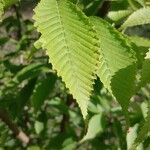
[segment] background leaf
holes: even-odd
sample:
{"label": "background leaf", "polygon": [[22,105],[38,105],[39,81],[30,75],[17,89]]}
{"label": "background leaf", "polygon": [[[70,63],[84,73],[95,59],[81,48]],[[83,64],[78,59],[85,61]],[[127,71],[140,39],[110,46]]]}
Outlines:
{"label": "background leaf", "polygon": [[118,21],[122,20],[123,19],[132,13],[132,11],[130,10],[120,10],[116,11],[110,11],[107,16],[107,17],[113,21],[117,22]]}
{"label": "background leaf", "polygon": [[92,117],[89,122],[87,132],[86,134],[81,141],[82,142],[86,141],[87,140],[93,139],[94,138],[99,134],[103,132],[104,125],[104,121],[102,113],[101,114],[97,114]]}
{"label": "background leaf", "polygon": [[150,130],[150,125],[149,127],[150,123],[150,102],[148,105],[148,112],[147,116],[145,120],[145,122],[143,122],[143,124],[139,132],[138,131],[138,135],[130,149],[131,150],[136,150],[137,146],[141,143],[149,136]]}
{"label": "background leaf", "polygon": [[139,9],[131,14],[123,24],[121,27],[121,29],[125,29],[125,28],[139,25],[148,24],[150,23],[150,7],[146,7],[148,8],[143,8]]}
{"label": "background leaf", "polygon": [[53,74],[50,74],[46,75],[46,77],[38,80],[37,81],[37,82],[33,91],[33,93],[31,97],[31,101],[36,111],[41,107],[44,102],[44,101],[52,91],[54,87],[56,79],[56,76]]}
{"label": "background leaf", "polygon": [[17,82],[21,82],[26,79],[30,78],[30,79],[38,75],[39,75],[40,72],[45,69],[47,70],[49,69],[45,67],[47,66],[43,66],[45,65],[41,63],[35,63],[31,64],[25,67],[17,73],[13,80],[13,81]]}

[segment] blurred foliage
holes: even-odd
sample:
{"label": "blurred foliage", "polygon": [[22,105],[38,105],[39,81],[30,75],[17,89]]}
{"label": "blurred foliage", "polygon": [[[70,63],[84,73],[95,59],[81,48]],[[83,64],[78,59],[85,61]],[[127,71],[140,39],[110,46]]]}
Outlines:
{"label": "blurred foliage", "polygon": [[[150,98],[150,85],[143,86],[132,98],[129,109],[129,116],[131,127],[128,132],[126,129],[126,122],[120,106],[110,95],[106,89],[103,86],[99,78],[95,80],[94,90],[91,99],[88,110],[89,113],[88,120],[83,120],[80,110],[76,102],[69,93],[64,84],[52,68],[44,49],[36,49],[34,46],[35,41],[40,37],[33,25],[32,15],[34,6],[37,4],[38,0],[32,0],[30,1],[22,1],[13,5],[4,11],[3,21],[0,24],[0,109],[5,108],[8,112],[11,118],[30,138],[30,142],[28,145],[24,145],[18,140],[14,136],[8,127],[0,120],[0,150],[21,150],[25,149],[30,150],[72,150],[76,149],[81,150],[100,150],[124,150],[129,148],[133,143],[136,138],[143,121],[144,121],[147,116],[148,109],[147,109]],[[150,5],[148,1],[132,0],[112,0],[108,14],[104,18],[111,23],[117,28],[119,28],[127,16],[133,11],[146,5]],[[125,34],[130,35],[131,40],[138,46],[148,50],[150,46],[149,42],[150,34],[150,25],[141,25],[139,26],[131,27],[124,30]],[[98,15],[103,4],[103,0],[71,0],[84,11],[86,15]],[[148,137],[143,143],[138,146],[139,150],[148,150],[150,147],[150,138]],[[130,12],[124,15],[116,14],[113,16],[109,13],[120,10],[127,10]],[[146,63],[145,65],[145,69],[149,70]],[[148,73],[145,78],[150,79]],[[142,35],[142,37],[137,38],[138,35]]]}

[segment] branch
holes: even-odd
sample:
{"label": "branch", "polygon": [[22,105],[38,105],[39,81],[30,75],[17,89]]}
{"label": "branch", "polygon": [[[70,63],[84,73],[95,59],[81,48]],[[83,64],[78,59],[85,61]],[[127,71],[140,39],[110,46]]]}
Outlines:
{"label": "branch", "polygon": [[29,142],[29,138],[23,131],[19,129],[17,125],[11,121],[11,117],[10,119],[8,112],[4,109],[0,109],[0,118],[9,128],[17,138],[25,144],[28,144]]}

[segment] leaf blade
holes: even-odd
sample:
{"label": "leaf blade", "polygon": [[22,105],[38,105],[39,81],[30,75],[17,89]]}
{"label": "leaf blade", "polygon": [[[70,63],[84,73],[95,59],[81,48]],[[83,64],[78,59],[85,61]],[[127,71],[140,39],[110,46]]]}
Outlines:
{"label": "leaf blade", "polygon": [[31,101],[36,111],[40,108],[44,101],[52,91],[56,80],[56,78],[54,74],[50,74],[45,78],[40,79],[42,80],[37,80],[37,82],[33,91],[33,93],[31,97]]}
{"label": "leaf blade", "polygon": [[35,13],[34,19],[36,20],[35,25],[37,27],[38,31],[42,33],[41,38],[43,43],[42,47],[46,49],[48,54],[50,58],[50,62],[52,62],[53,68],[57,70],[57,74],[62,77],[62,79],[66,84],[72,94],[77,101],[81,109],[82,113],[85,119],[87,112],[88,101],[91,94],[92,87],[93,81],[95,77],[96,66],[98,58],[98,48],[95,46],[98,42],[95,31],[93,29],[87,18],[76,6],[71,3],[67,1],[47,0],[42,0],[36,8]]}
{"label": "leaf blade", "polygon": [[105,21],[101,19],[93,17],[92,16],[91,20],[95,26],[95,28],[98,34],[98,36],[101,42],[100,53],[99,65],[97,73],[101,80],[104,85],[109,91],[117,100],[121,105],[126,114],[129,103],[129,100],[133,94],[135,90],[135,82],[134,84],[136,73],[136,63],[137,59],[136,58],[135,53],[129,45],[123,36],[118,32],[109,24]]}
{"label": "leaf blade", "polygon": [[143,8],[139,9],[131,14],[123,24],[120,28],[122,29],[126,29],[125,28],[139,25],[148,24],[150,23],[150,14],[149,16],[150,12],[150,7],[146,7],[148,8]]}

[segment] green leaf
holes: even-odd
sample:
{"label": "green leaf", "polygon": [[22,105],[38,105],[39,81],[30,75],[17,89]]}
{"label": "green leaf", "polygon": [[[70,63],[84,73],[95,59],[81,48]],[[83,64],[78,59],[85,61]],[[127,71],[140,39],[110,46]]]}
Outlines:
{"label": "green leaf", "polygon": [[129,38],[131,37],[126,36],[126,39],[129,45],[130,47],[131,45],[131,47],[134,51],[136,54],[137,61],[138,69],[141,69],[143,65],[144,59],[145,61],[146,53],[148,52],[148,48],[147,47],[143,47],[142,45],[142,41],[139,41],[138,43],[138,38],[136,42],[134,41],[132,40],[134,39]]}
{"label": "green leaf", "polygon": [[119,146],[118,144],[118,148],[120,148],[120,150],[126,149],[126,139],[123,128],[122,129],[122,125],[120,121],[121,120],[119,120],[116,118],[115,117],[112,125],[113,129],[112,129],[114,133],[117,138],[116,141],[117,139]]}
{"label": "green leaf", "polygon": [[96,65],[98,61],[98,50],[97,46],[98,42],[95,31],[94,31],[92,26],[89,22],[88,18],[79,10],[79,8],[68,1],[48,0],[42,0],[35,9],[35,15],[34,17],[35,21],[35,25],[41,34],[42,47],[47,49],[47,53],[53,66],[53,68],[57,70],[57,74],[62,77],[62,79],[65,83],[67,88],[69,88],[70,92],[77,101],[81,109],[84,119],[87,114],[88,101],[91,94],[92,89],[92,85],[95,77]]}
{"label": "green leaf", "polygon": [[107,16],[108,16],[109,20],[110,18],[111,20],[116,22],[121,20],[125,18],[126,17],[131,14],[132,11],[130,10],[120,10],[116,11],[110,11]]}
{"label": "green leaf", "polygon": [[145,0],[136,0],[140,5],[144,7],[145,5]]}
{"label": "green leaf", "polygon": [[[2,37],[1,39],[0,37],[0,46],[2,46],[6,44],[9,40],[10,39],[6,37]],[[0,16],[1,16],[1,15],[0,14]]]}
{"label": "green leaf", "polygon": [[129,106],[129,101],[135,90],[135,86],[136,66],[136,62],[137,60],[135,56],[135,52],[132,49],[127,42],[127,40],[114,28],[108,23],[100,18],[92,17],[91,20],[95,26],[95,28],[98,34],[99,39],[101,43],[100,49],[100,53],[99,64],[97,74],[101,80],[104,85],[109,91],[117,100],[121,105],[125,113],[127,112],[128,104]]}
{"label": "green leaf", "polygon": [[4,13],[4,9],[9,7],[10,6],[14,4],[18,1],[20,0],[0,0],[0,23],[2,20],[2,14]]}
{"label": "green leaf", "polygon": [[3,0],[0,0],[0,23],[2,20],[2,15],[4,11],[4,4]]}
{"label": "green leaf", "polygon": [[146,59],[143,64],[142,72],[141,79],[141,86],[145,86],[143,85],[148,84],[150,83],[150,59]]}
{"label": "green leaf", "polygon": [[9,110],[11,113],[12,115],[13,113],[15,117],[16,115],[19,116],[23,114],[21,113],[24,107],[28,102],[32,94],[33,90],[35,86],[36,80],[36,78],[32,78],[34,79],[29,80],[25,85],[20,91],[17,91],[17,95],[14,100],[12,96],[12,98],[10,102],[11,102],[10,105],[11,103]]}
{"label": "green leaf", "polygon": [[18,2],[20,0],[3,0],[5,8],[7,8],[14,4]]}
{"label": "green leaf", "polygon": [[127,8],[129,7],[128,0],[112,0],[111,3],[111,11],[116,11],[120,10],[120,8],[123,10],[129,9]]}
{"label": "green leaf", "polygon": [[28,150],[41,150],[40,147],[36,146],[31,146],[26,149]]}
{"label": "green leaf", "polygon": [[144,2],[142,1],[144,0],[128,0],[129,5],[130,5],[133,10],[137,10],[138,9],[142,7],[140,6],[145,6]]}
{"label": "green leaf", "polygon": [[40,79],[42,80],[37,80],[37,82],[33,91],[32,98],[31,96],[31,101],[36,111],[41,107],[44,101],[52,91],[54,87],[56,79],[56,76],[54,74],[50,74],[45,78]]}
{"label": "green leaf", "polygon": [[137,137],[134,142],[135,143],[131,146],[130,150],[136,150],[137,146],[145,140],[148,136],[150,132],[150,101],[148,107],[148,112],[145,122],[144,121],[143,125],[140,130]]}
{"label": "green leaf", "polygon": [[42,122],[36,121],[35,122],[34,127],[37,134],[40,134],[44,128],[44,124]]}
{"label": "green leaf", "polygon": [[137,46],[150,48],[150,39],[145,38],[137,36],[131,36],[130,38],[132,42],[136,44]]}
{"label": "green leaf", "polygon": [[148,24],[150,23],[150,7],[146,7],[148,8],[143,8],[139,9],[131,14],[123,24],[121,27],[121,29],[125,29],[125,28],[139,25]]}
{"label": "green leaf", "polygon": [[34,44],[35,48],[38,49],[42,48],[42,42],[43,44],[42,38],[39,38]]}
{"label": "green leaf", "polygon": [[87,1],[84,2],[86,3],[85,6],[84,11],[87,16],[89,16],[97,14],[104,1],[105,0],[91,0],[87,5]]}
{"label": "green leaf", "polygon": [[133,144],[135,139],[136,139],[137,136],[138,124],[135,124],[134,126],[130,128],[128,133],[127,134],[126,138],[127,144],[127,149],[131,148],[132,144]]}
{"label": "green leaf", "polygon": [[34,63],[32,64],[31,64],[25,67],[17,73],[15,77],[14,76],[13,81],[18,82],[16,83],[21,82],[26,79],[32,78],[38,75],[42,70],[47,69],[44,65],[45,64],[39,63]]}
{"label": "green leaf", "polygon": [[144,58],[149,59],[150,59],[150,49],[149,47],[147,54],[146,52],[146,57]]}
{"label": "green leaf", "polygon": [[99,134],[103,132],[104,128],[104,122],[103,118],[102,113],[98,114],[97,114],[92,117],[89,122],[87,132],[86,134],[81,141],[82,142],[86,141],[87,140],[93,139],[94,138]]}
{"label": "green leaf", "polygon": [[72,150],[76,149],[77,144],[76,140],[75,142],[72,138],[68,138],[63,142],[62,146],[62,150]]}

